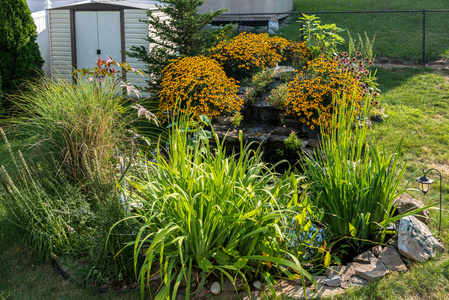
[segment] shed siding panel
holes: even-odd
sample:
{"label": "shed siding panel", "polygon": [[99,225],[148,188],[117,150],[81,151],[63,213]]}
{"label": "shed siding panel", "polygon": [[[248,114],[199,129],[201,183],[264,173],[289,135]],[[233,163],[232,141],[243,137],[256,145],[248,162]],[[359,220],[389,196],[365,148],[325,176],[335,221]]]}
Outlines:
{"label": "shed siding panel", "polygon": [[[126,52],[130,50],[132,46],[144,46],[148,50],[149,43],[145,39],[148,35],[148,24],[139,21],[140,19],[144,20],[147,19],[147,11],[142,9],[124,9],[125,45]],[[139,88],[147,87],[146,81],[149,78],[147,74],[145,77],[135,75],[134,73],[127,73],[127,82]],[[135,58],[130,57],[126,57],[127,62],[134,68],[139,70],[146,71],[146,65],[142,62]],[[150,96],[146,94],[145,96]]]}
{"label": "shed siding panel", "polygon": [[50,10],[50,30],[51,52],[51,61],[52,69],[51,71],[52,75],[59,75],[70,80],[71,66],[72,63],[71,58],[71,45],[70,22],[70,15],[69,10]]}

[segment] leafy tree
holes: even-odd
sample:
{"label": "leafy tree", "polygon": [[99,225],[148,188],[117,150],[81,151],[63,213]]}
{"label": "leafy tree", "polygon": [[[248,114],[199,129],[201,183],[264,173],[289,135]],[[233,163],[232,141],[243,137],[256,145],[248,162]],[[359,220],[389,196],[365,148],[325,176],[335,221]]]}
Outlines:
{"label": "leafy tree", "polygon": [[150,32],[147,40],[152,47],[149,52],[144,46],[137,47],[133,46],[127,55],[138,58],[147,64],[147,73],[151,75],[151,79],[147,81],[149,85],[148,91],[156,93],[158,92],[163,69],[169,64],[171,59],[174,59],[180,56],[194,56],[206,54],[207,50],[218,43],[222,39],[226,38],[231,33],[233,26],[229,25],[215,29],[205,29],[206,26],[211,23],[212,19],[222,14],[227,9],[222,9],[215,12],[208,12],[199,14],[199,7],[203,4],[204,0],[158,0],[163,5],[155,5],[165,15],[163,21],[159,14],[148,10],[148,20],[140,20],[150,25]]}
{"label": "leafy tree", "polygon": [[0,0],[0,70],[2,81],[3,90],[6,94],[16,89],[26,80],[43,75],[42,68],[44,61],[41,56],[36,40],[37,37],[35,24],[31,16],[31,13],[25,0]]}

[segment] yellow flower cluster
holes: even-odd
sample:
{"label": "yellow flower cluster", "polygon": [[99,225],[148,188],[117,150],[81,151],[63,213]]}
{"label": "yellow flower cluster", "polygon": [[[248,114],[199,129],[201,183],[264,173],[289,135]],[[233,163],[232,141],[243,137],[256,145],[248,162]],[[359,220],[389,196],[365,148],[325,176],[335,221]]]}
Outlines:
{"label": "yellow flower cluster", "polygon": [[202,56],[195,56],[176,59],[166,66],[163,72],[161,87],[159,94],[159,102],[160,116],[166,111],[175,113],[177,106],[183,112],[193,113],[198,119],[200,115],[205,114],[211,119],[225,112],[239,111],[244,101],[236,96],[238,89],[237,83],[234,79],[227,77],[221,65],[213,59]]}
{"label": "yellow flower cluster", "polygon": [[[316,125],[322,124],[324,128],[328,128],[332,116],[335,111],[333,105],[332,98],[337,93],[349,95],[354,95],[354,97],[346,97],[346,100],[355,101],[359,110],[362,110],[363,93],[359,82],[352,73],[343,71],[338,66],[338,62],[328,58],[321,57],[309,62],[308,67],[297,73],[294,80],[290,84],[288,90],[288,99],[284,103],[288,113],[295,115],[304,123],[314,129]],[[320,110],[320,115],[317,114]]]}
{"label": "yellow flower cluster", "polygon": [[283,59],[281,53],[286,46],[290,44],[289,40],[279,37],[271,37],[266,33],[256,34],[243,32],[228,42],[221,42],[216,46],[210,50],[211,58],[215,59],[222,64],[228,75],[235,78],[241,78],[246,77],[262,69],[274,66]]}

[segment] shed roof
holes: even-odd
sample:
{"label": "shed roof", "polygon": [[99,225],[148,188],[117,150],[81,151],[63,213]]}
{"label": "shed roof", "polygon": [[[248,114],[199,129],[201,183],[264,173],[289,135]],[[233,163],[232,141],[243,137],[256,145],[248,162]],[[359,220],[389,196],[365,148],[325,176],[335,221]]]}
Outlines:
{"label": "shed roof", "polygon": [[147,9],[145,10],[155,9],[158,1],[144,0],[87,0],[85,1],[79,2],[53,8],[51,9],[53,10],[66,9],[82,7],[86,7],[92,5],[99,5],[103,6],[108,5],[112,7],[117,7],[117,6],[126,8]]}

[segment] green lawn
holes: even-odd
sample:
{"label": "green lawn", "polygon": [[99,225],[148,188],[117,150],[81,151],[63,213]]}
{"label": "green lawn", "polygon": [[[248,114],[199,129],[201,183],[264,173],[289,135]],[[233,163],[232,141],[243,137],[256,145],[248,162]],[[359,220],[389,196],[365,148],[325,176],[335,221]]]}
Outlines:
{"label": "green lawn", "polygon": [[[423,12],[355,13],[335,13],[325,14],[316,12],[368,11],[381,10],[416,10],[449,9],[442,1],[352,1],[336,0],[332,1],[316,0],[308,0],[306,1],[295,1],[295,7],[296,11],[308,14],[313,13],[321,19],[322,23],[333,23],[346,31],[341,33],[346,42],[342,45],[341,50],[348,50],[348,30],[352,37],[358,39],[359,34],[364,38],[365,32],[370,39],[375,38],[374,51],[378,60],[383,60],[405,62],[422,62],[423,36]],[[449,12],[427,12],[425,16],[425,48],[426,62],[431,62],[448,57],[449,41]],[[298,40],[300,26],[297,21],[299,16],[293,15],[290,21],[278,34],[289,39]]]}

